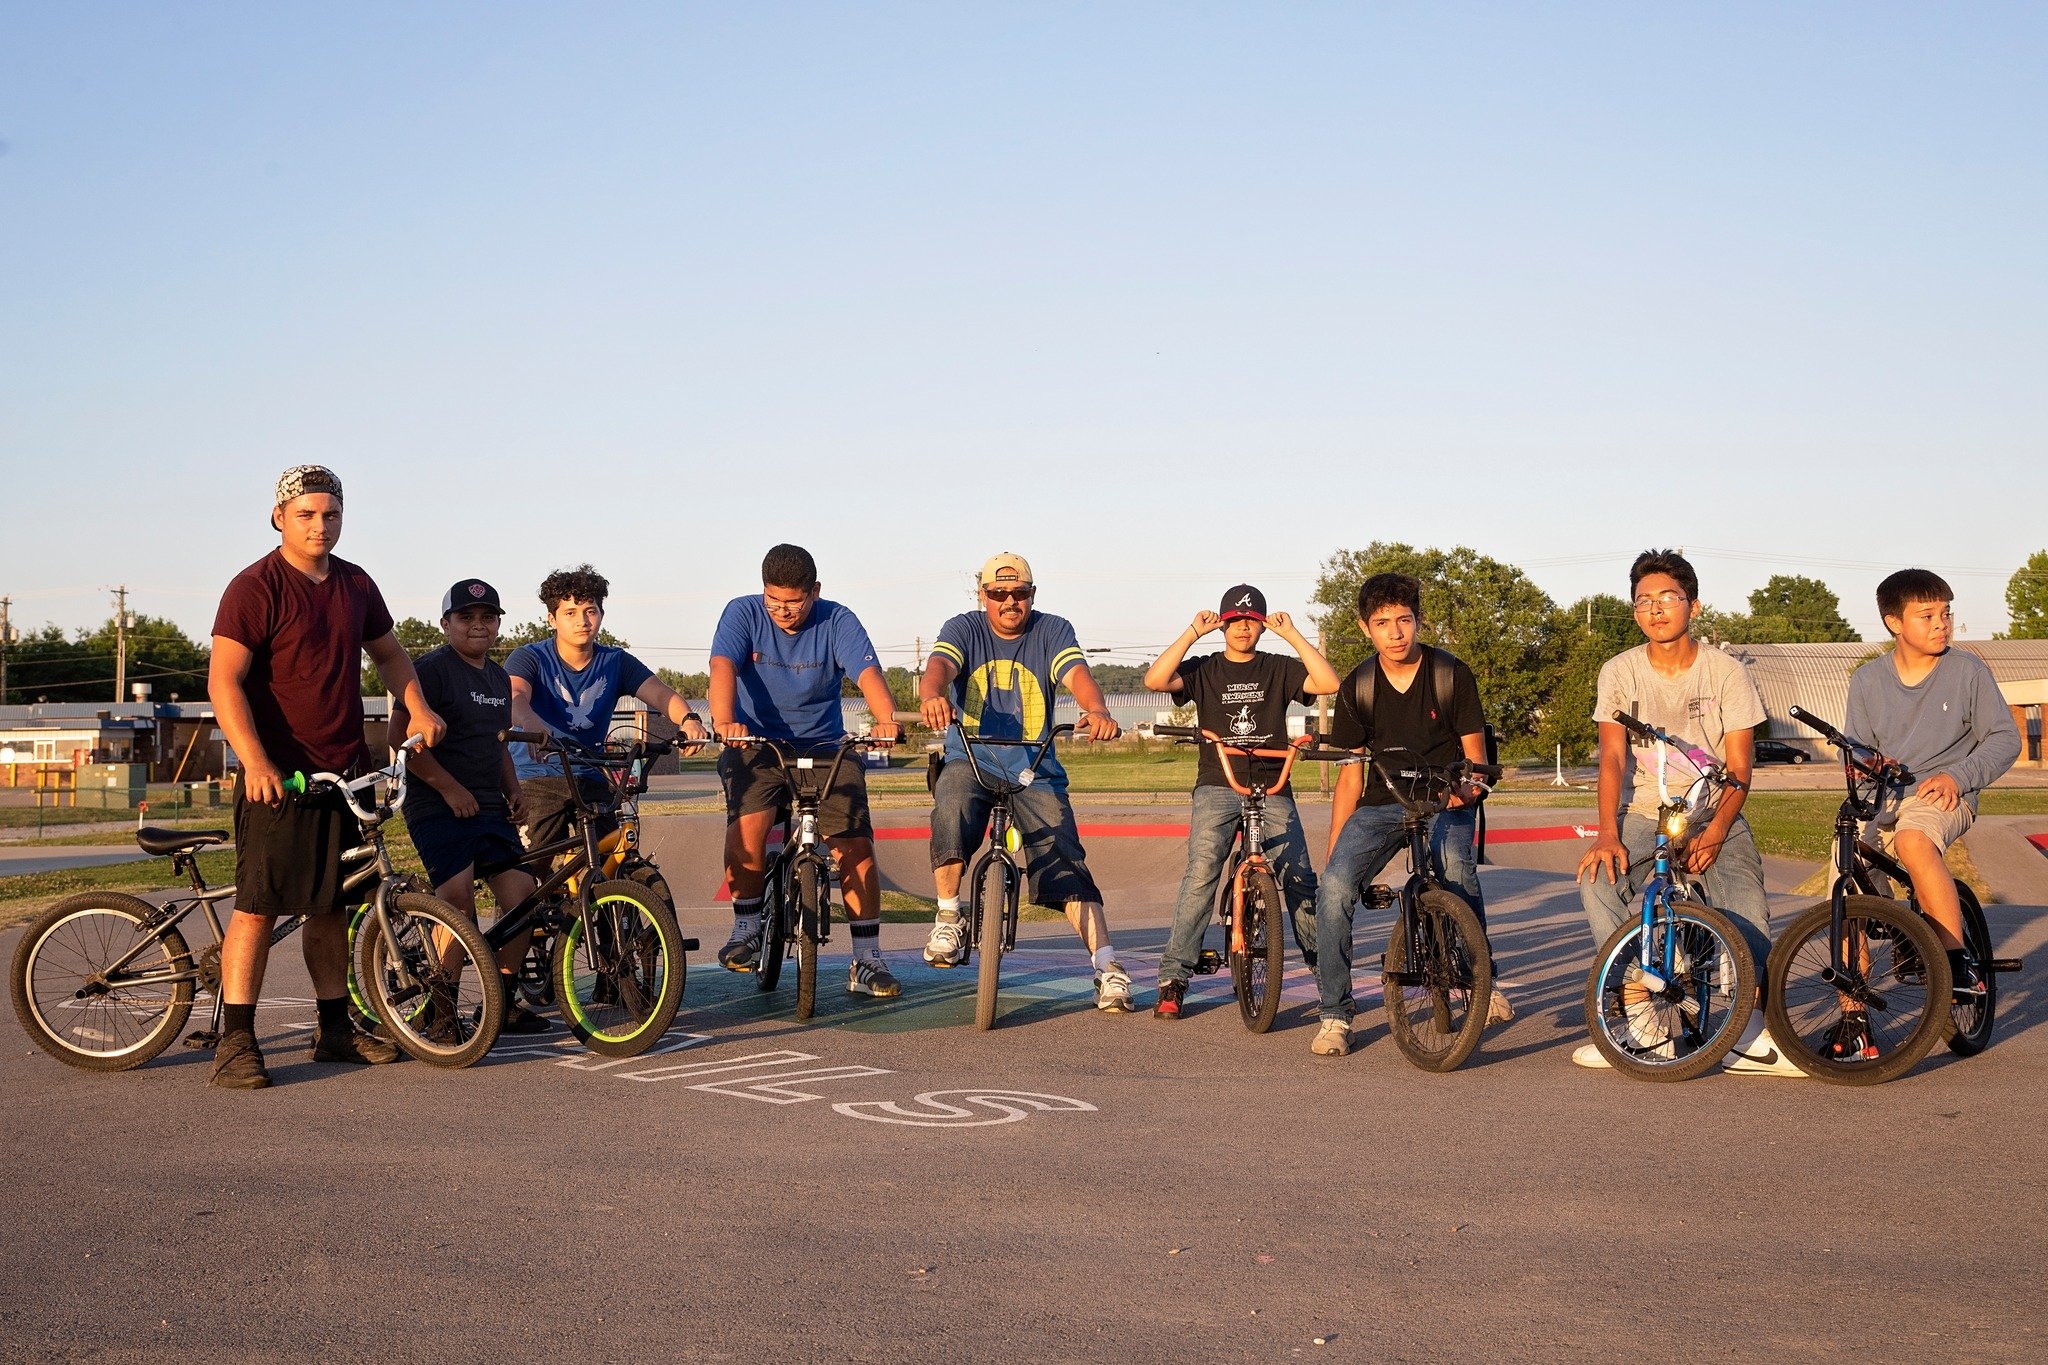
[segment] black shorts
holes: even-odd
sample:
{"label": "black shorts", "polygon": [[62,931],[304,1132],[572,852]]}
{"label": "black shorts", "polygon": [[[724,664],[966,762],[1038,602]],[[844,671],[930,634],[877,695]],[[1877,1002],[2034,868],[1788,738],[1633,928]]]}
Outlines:
{"label": "black shorts", "polygon": [[[571,797],[567,779],[560,777],[525,779],[520,785],[526,806],[525,830],[528,849],[535,849],[567,838],[576,831],[577,809]],[[610,801],[608,785],[601,776],[579,775],[578,784],[585,805]],[[596,822],[595,834],[600,838],[617,826],[608,816],[600,816]]]}
{"label": "black shorts", "polygon": [[516,829],[503,810],[484,810],[465,820],[445,811],[406,817],[407,828],[432,885],[437,888],[481,864],[515,861],[524,853]]}
{"label": "black shorts", "polygon": [[[786,812],[789,804],[789,780],[780,767],[775,755],[756,745],[743,748],[726,748],[720,755],[719,770],[729,823],[743,815],[766,811]],[[841,765],[836,782],[819,803],[818,834],[826,838],[873,838],[864,770],[857,753],[850,753]],[[801,776],[821,783],[838,752],[836,745],[812,753],[818,765]]]}
{"label": "black shorts", "polygon": [[238,788],[234,811],[236,854],[236,909],[264,916],[335,913],[345,908],[350,900],[343,887],[342,855],[362,842],[361,825],[334,791],[303,795],[287,792],[277,808],[245,799]]}

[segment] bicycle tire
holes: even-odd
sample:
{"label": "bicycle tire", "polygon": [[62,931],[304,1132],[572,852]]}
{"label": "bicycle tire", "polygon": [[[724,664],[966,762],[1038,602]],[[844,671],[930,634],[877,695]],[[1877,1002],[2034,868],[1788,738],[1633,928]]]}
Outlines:
{"label": "bicycle tire", "polygon": [[677,910],[673,894],[658,866],[641,855],[636,855],[622,870],[622,875],[655,895],[673,916]]}
{"label": "bicycle tire", "polygon": [[1253,867],[1244,873],[1244,898],[1240,912],[1245,952],[1230,954],[1233,984],[1244,1026],[1253,1033],[1265,1033],[1271,1028],[1278,1012],[1285,967],[1284,903],[1276,880],[1269,868]]}
{"label": "bicycle tire", "polygon": [[[364,994],[386,1035],[412,1058],[440,1068],[459,1069],[476,1064],[495,1044],[504,1020],[505,1000],[493,951],[474,921],[446,902],[425,893],[407,892],[392,896],[384,909],[391,933],[372,911],[357,937],[355,969]],[[450,946],[460,950],[450,963]]]}
{"label": "bicycle tire", "polygon": [[1824,1055],[1828,1037],[1843,1015],[1840,993],[1817,974],[1830,963],[1831,908],[1823,901],[1800,913],[1777,941],[1769,958],[1766,1017],[1773,1039],[1799,1067],[1818,1079],[1845,1085],[1874,1085],[1903,1074],[1927,1055],[1950,1023],[1951,978],[1946,955],[1928,922],[1914,910],[1895,900],[1849,895],[1844,908],[1845,932],[1861,943],[1870,959],[1869,979],[1879,984],[1886,1008],[1881,1012],[1865,1008],[1872,1040],[1879,1044],[1879,1057],[1869,1060],[1843,1060]]}
{"label": "bicycle tire", "polygon": [[[10,991],[17,1019],[36,1044],[56,1059],[82,1070],[110,1072],[137,1068],[157,1056],[175,1039],[190,1015],[194,981],[160,983],[152,989],[100,993],[84,1004],[74,1004],[86,980],[134,946],[137,928],[159,909],[135,896],[109,892],[87,892],[65,898],[39,916],[17,943],[11,964]],[[186,973],[194,970],[189,947],[175,926],[154,932],[155,944],[134,965],[153,972]],[[132,1026],[122,1030],[123,1017],[132,1017]]]}
{"label": "bicycle tire", "polygon": [[797,960],[798,982],[796,1016],[799,1020],[809,1020],[815,1011],[819,952],[824,929],[823,916],[829,913],[829,886],[823,864],[806,857],[798,866],[795,873],[796,929],[792,944]]}
{"label": "bicycle tire", "polygon": [[1990,967],[1993,951],[1988,924],[1977,898],[1968,886],[1957,880],[1955,884],[1962,910],[1964,951],[1983,987],[1983,993],[1967,1000],[1953,995],[1951,1011],[1953,1030],[1948,1039],[1948,1047],[1956,1056],[1969,1057],[1980,1053],[1990,1044],[1995,1014],[1997,985],[1996,974]]}
{"label": "bicycle tire", "polygon": [[563,1021],[581,1042],[593,1052],[612,1057],[636,1057],[658,1042],[674,1021],[684,992],[687,964],[680,930],[673,916],[637,883],[615,878],[593,887],[585,910],[573,918],[558,938],[552,972]]}
{"label": "bicycle tire", "polygon": [[362,925],[370,913],[371,906],[365,903],[350,908],[346,939],[346,952],[349,971],[347,986],[351,1019],[360,1029],[375,1030],[381,1026],[356,970],[357,946]]}
{"label": "bicycle tire", "polygon": [[[1476,915],[1461,898],[1445,890],[1430,888],[1422,892],[1413,907],[1403,906],[1390,933],[1381,987],[1391,1035],[1402,1055],[1422,1070],[1443,1073],[1461,1066],[1479,1045],[1491,999],[1492,967],[1487,941]],[[1407,919],[1416,912],[1424,917],[1418,933],[1423,960],[1409,965]],[[1419,983],[1398,985],[1392,974],[1412,972],[1426,979]]]}
{"label": "bicycle tire", "polygon": [[1006,907],[1017,895],[1016,870],[1008,860],[985,852],[975,869],[973,913],[977,927],[977,952],[976,1029],[986,1031],[993,1027],[996,1018],[1006,926]]}
{"label": "bicycle tire", "polygon": [[789,942],[792,892],[789,861],[782,860],[771,866],[763,889],[761,943],[754,970],[756,990],[764,992],[771,991],[778,985],[786,950]]}
{"label": "bicycle tire", "polygon": [[[1736,924],[1720,910],[1690,901],[1672,907],[1651,926],[1653,955],[1661,960],[1664,933],[1676,932],[1680,976],[1662,993],[1645,986],[1640,967],[1643,927],[1639,918],[1620,924],[1601,947],[1588,974],[1582,1001],[1586,1026],[1595,1045],[1615,1070],[1639,1080],[1670,1082],[1695,1078],[1718,1066],[1741,1037],[1755,1006],[1756,966]],[[1704,1018],[1706,1027],[1688,1032],[1682,1025]]]}

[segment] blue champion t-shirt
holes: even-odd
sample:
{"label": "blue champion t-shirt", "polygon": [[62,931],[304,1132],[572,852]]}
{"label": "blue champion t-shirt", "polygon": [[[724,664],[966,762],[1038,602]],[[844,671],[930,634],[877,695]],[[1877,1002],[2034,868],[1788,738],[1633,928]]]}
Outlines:
{"label": "blue champion t-shirt", "polygon": [[[530,709],[549,732],[593,748],[602,748],[619,698],[634,693],[654,674],[641,661],[617,646],[596,645],[591,663],[582,670],[572,670],[563,663],[553,640],[522,645],[509,656],[504,667],[511,678],[524,679],[531,688]],[[517,775],[522,780],[562,775],[558,757],[551,755],[536,756],[527,744],[512,744],[511,749]],[[587,765],[577,764],[578,772],[597,772]]]}
{"label": "blue champion t-shirt", "polygon": [[846,678],[857,679],[877,662],[874,647],[856,615],[842,605],[823,599],[816,601],[803,626],[792,635],[775,624],[758,594],[733,599],[724,609],[714,635],[710,655],[731,661],[737,674],[736,717],[752,734],[802,745],[828,746],[844,736],[841,689]]}
{"label": "blue champion t-shirt", "polygon": [[[1052,724],[1056,686],[1085,659],[1071,624],[1064,618],[1033,612],[1019,638],[1009,641],[996,634],[981,611],[955,616],[943,625],[932,652],[950,660],[958,671],[951,685],[951,700],[960,714],[963,728],[984,738],[1042,740]],[[1014,778],[1027,765],[1030,749],[978,748],[975,757],[984,769],[995,767]],[[1063,791],[1068,778],[1055,753],[1049,749],[1036,779]],[[965,749],[957,733],[949,729],[944,743],[947,761],[966,761]]]}

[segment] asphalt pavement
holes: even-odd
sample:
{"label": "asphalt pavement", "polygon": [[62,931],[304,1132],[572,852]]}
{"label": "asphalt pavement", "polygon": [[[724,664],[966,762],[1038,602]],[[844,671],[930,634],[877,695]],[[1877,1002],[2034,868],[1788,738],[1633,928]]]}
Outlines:
{"label": "asphalt pavement", "polygon": [[[666,820],[650,832],[697,937],[682,1015],[656,1053],[613,1062],[556,1037],[505,1044],[482,1066],[453,1074],[413,1063],[351,1071],[309,1063],[307,980],[290,944],[279,950],[259,1024],[278,1085],[238,1094],[205,1085],[208,1056],[179,1048],[134,1073],[88,1075],[35,1052],[11,1017],[0,1025],[8,1238],[0,1246],[0,1355],[23,1360],[985,1360],[1632,1358],[2040,1358],[2048,1320],[2038,1283],[2048,1235],[2043,1115],[2048,909],[1991,906],[2000,952],[2030,959],[2004,986],[1995,1046],[1965,1064],[1941,1052],[1899,1082],[1863,1091],[1798,1079],[1724,1076],[1660,1087],[1571,1066],[1591,946],[1568,879],[1550,865],[1576,842],[1503,843],[1484,875],[1498,963],[1520,1014],[1455,1075],[1421,1073],[1388,1040],[1372,975],[1387,916],[1360,917],[1360,1047],[1341,1061],[1310,1056],[1314,990],[1294,959],[1279,1024],[1264,1037],[1245,1032],[1223,978],[1198,978],[1183,1022],[1100,1014],[1089,1005],[1086,957],[1063,924],[1027,924],[993,1032],[972,1029],[973,975],[922,966],[919,925],[887,925],[883,940],[906,991],[891,1003],[821,991],[822,1013],[797,1024],[789,981],[773,995],[712,962],[728,924],[702,830]],[[1121,951],[1147,1006],[1181,855],[1168,836],[1091,837]],[[924,846],[909,837],[882,843],[891,878],[916,889]],[[1083,823],[1173,821],[1156,811],[1084,812]],[[843,974],[843,934],[823,970]]]}

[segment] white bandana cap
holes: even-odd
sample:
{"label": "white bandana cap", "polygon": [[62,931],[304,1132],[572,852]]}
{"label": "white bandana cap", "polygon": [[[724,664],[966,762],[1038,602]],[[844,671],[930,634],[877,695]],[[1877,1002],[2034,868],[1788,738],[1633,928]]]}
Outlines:
{"label": "white bandana cap", "polygon": [[276,485],[275,505],[281,506],[302,495],[322,493],[331,494],[339,503],[343,496],[342,483],[334,472],[324,466],[308,464],[291,467],[281,474]]}

